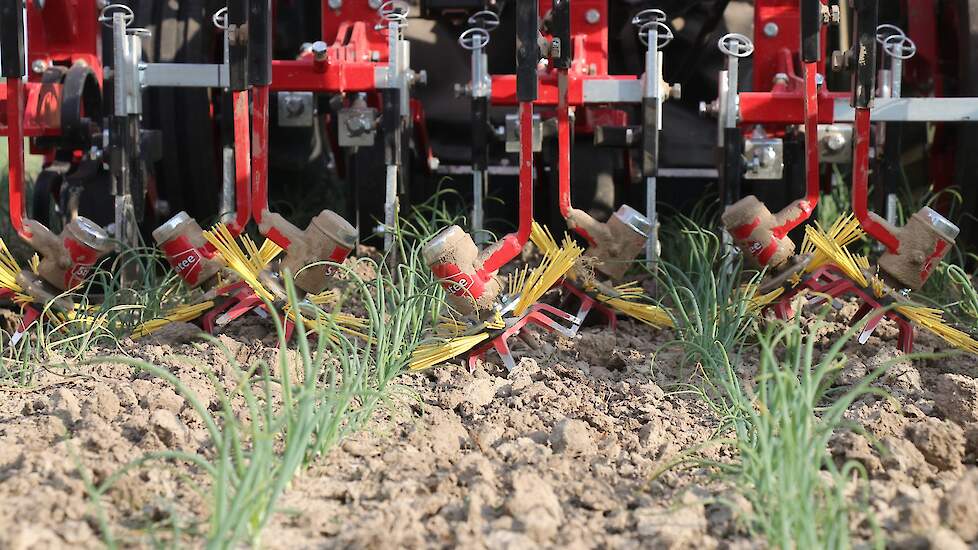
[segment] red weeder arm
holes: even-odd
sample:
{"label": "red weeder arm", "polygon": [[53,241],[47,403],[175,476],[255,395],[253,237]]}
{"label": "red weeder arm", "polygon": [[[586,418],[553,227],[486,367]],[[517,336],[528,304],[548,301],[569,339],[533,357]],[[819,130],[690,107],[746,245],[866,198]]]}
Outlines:
{"label": "red weeder arm", "polygon": [[854,212],[860,224],[867,233],[886,247],[889,252],[896,253],[900,247],[900,241],[891,228],[881,217],[869,211],[868,202],[869,151],[870,143],[870,113],[876,89],[877,28],[878,18],[878,0],[870,0],[861,3],[855,14],[853,50],[850,54],[853,75],[852,94],[852,104],[855,109],[855,137],[853,169],[852,203]]}
{"label": "red weeder arm", "polygon": [[8,184],[9,202],[9,213],[12,226],[23,239],[28,240],[33,236],[25,226],[24,221],[26,214],[24,195],[24,137],[23,120],[24,110],[23,106],[24,94],[24,87],[20,77],[8,76],[6,81],[7,89],[8,162],[9,180]]}

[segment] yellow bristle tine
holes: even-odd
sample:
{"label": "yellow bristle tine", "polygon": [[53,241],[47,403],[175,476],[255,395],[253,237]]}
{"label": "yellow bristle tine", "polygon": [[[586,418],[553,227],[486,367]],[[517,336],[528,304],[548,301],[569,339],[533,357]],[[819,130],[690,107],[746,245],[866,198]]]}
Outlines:
{"label": "yellow bristle tine", "polygon": [[571,242],[566,246],[562,247],[554,252],[548,252],[544,257],[539,266],[527,275],[520,286],[521,291],[519,299],[513,313],[517,316],[521,315],[545,293],[562,277],[572,268],[583,251],[576,243]]}
{"label": "yellow bristle tine", "polygon": [[419,346],[412,355],[412,359],[409,365],[410,370],[416,371],[426,369],[456,357],[468,351],[489,338],[489,333],[481,333],[475,335],[458,337],[443,343],[431,344]]}
{"label": "yellow bristle tine", "polygon": [[137,339],[147,335],[173,322],[185,322],[196,318],[214,306],[215,301],[207,301],[197,304],[181,305],[176,307],[161,318],[149,320],[142,323],[134,328],[131,335],[132,339]]}
{"label": "yellow bristle tine", "polygon": [[936,309],[912,305],[903,305],[895,307],[897,311],[911,321],[939,337],[949,344],[955,347],[973,354],[978,354],[978,342],[967,333],[944,323],[942,312]]}

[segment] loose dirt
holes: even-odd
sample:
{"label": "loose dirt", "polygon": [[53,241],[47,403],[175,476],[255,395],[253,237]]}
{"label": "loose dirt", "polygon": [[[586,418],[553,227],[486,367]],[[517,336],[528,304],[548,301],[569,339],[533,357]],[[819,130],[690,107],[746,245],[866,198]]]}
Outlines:
{"label": "loose dirt", "polygon": [[[710,473],[694,464],[668,469],[690,449],[711,460],[732,460],[726,448],[710,444],[719,422],[688,388],[702,379],[695,366],[683,366],[678,351],[664,346],[673,336],[625,321],[616,334],[600,326],[586,327],[574,340],[543,335],[530,346],[517,342],[518,368],[508,373],[490,359],[472,372],[454,365],[402,376],[392,397],[367,427],[298,476],[280,502],[280,510],[262,536],[268,548],[350,547],[355,548],[427,547],[506,548],[560,547],[759,548],[742,520],[750,506]],[[0,548],[88,548],[102,546],[97,510],[86,494],[84,475],[98,483],[145,452],[169,449],[196,451],[208,448],[207,432],[197,416],[166,382],[122,365],[105,362],[43,373],[38,389],[2,392],[0,400]],[[890,396],[867,395],[846,412],[852,428],[837,433],[828,449],[838,461],[857,460],[869,473],[868,503],[892,548],[975,548],[978,539],[978,362],[973,357],[907,362],[893,346],[895,329],[884,325],[865,346],[848,345],[848,360],[836,381],[840,392],[886,361],[896,360],[877,385]],[[123,476],[100,504],[115,537],[127,545],[149,546],[154,532],[147,525],[176,522],[186,529],[206,530],[207,501],[198,477],[187,466],[155,462]],[[218,345],[194,339],[191,327],[176,325],[150,340],[124,345],[131,354],[169,369],[206,403],[216,404],[216,395],[200,365],[207,365],[227,383],[239,372]],[[251,318],[218,341],[239,364],[274,359],[278,352],[265,324]],[[841,334],[844,324],[826,326],[819,347],[824,350]],[[918,334],[917,352],[944,349],[934,339]],[[869,538],[872,526],[856,519],[856,534]]]}

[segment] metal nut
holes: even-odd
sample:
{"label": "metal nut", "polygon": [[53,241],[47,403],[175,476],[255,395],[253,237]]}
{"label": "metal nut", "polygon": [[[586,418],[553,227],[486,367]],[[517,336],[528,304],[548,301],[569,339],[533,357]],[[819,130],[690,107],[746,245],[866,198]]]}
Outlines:
{"label": "metal nut", "polygon": [[671,99],[678,100],[682,98],[682,87],[680,83],[675,83],[670,86],[669,91],[669,98]]}
{"label": "metal nut", "polygon": [[317,61],[323,61],[327,58],[328,52],[328,48],[327,44],[323,41],[315,41],[311,46],[310,50]]}
{"label": "metal nut", "polygon": [[343,2],[343,0],[328,0],[328,7],[333,10],[337,10],[341,9]]}
{"label": "metal nut", "polygon": [[598,24],[601,20],[601,13],[596,9],[589,9],[585,14],[585,20],[590,24]]}
{"label": "metal nut", "polygon": [[832,5],[830,8],[830,24],[835,25],[839,25],[841,22],[841,11],[839,5]]}
{"label": "metal nut", "polygon": [[763,31],[764,35],[770,38],[773,38],[777,36],[780,30],[778,25],[774,22],[767,22],[763,27]]}
{"label": "metal nut", "polygon": [[849,67],[849,52],[845,51],[835,51],[832,53],[831,64],[831,69],[835,72],[847,71]]}
{"label": "metal nut", "polygon": [[46,61],[42,59],[37,59],[32,62],[31,67],[32,72],[36,74],[41,74],[45,72],[48,66]]}

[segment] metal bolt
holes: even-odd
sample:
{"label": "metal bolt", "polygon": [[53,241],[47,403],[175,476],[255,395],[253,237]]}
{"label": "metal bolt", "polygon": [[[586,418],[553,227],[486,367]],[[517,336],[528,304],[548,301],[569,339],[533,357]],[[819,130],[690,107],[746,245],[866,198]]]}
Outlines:
{"label": "metal bolt", "polygon": [[32,62],[31,67],[32,71],[36,74],[40,74],[44,73],[48,66],[46,61],[42,59],[37,59]]}
{"label": "metal bolt", "polygon": [[327,44],[323,41],[315,41],[311,46],[311,51],[314,57],[318,61],[324,61],[327,57],[328,49]]}
{"label": "metal bolt", "polygon": [[832,53],[831,64],[831,69],[836,72],[847,70],[849,65],[849,52],[843,51],[835,51]]}
{"label": "metal bolt", "polygon": [[585,14],[585,19],[587,23],[592,24],[598,24],[601,20],[601,13],[596,9],[589,9]]}
{"label": "metal bolt", "polygon": [[782,72],[774,74],[773,81],[776,84],[788,84],[789,78],[787,74]]}
{"label": "metal bolt", "polygon": [[369,0],[368,3],[368,7],[369,5],[370,9],[377,10],[380,6],[382,1],[378,0]]}
{"label": "metal bolt", "polygon": [[296,118],[304,112],[305,106],[301,98],[293,95],[290,95],[285,98],[285,108],[289,118]]}
{"label": "metal bolt", "polygon": [[840,133],[829,133],[823,137],[822,142],[829,151],[838,152],[844,148],[846,144],[846,138]]}
{"label": "metal bolt", "polygon": [[328,7],[334,11],[338,11],[342,7],[343,1],[344,0],[328,0]]}
{"label": "metal bolt", "polygon": [[371,61],[376,62],[380,61],[380,52],[378,51],[371,51],[370,55],[370,59]]}
{"label": "metal bolt", "polygon": [[680,83],[675,83],[670,86],[669,91],[669,98],[671,99],[678,100],[682,98],[682,88]]}
{"label": "metal bolt", "polygon": [[841,23],[841,11],[839,5],[832,5],[830,8],[830,24],[837,25]]}
{"label": "metal bolt", "polygon": [[763,31],[764,35],[770,38],[773,38],[777,36],[779,32],[779,26],[774,22],[767,22],[763,27]]}
{"label": "metal bolt", "polygon": [[823,85],[825,81],[825,76],[820,73],[816,73],[815,79],[816,83],[816,85],[820,87],[821,86]]}

